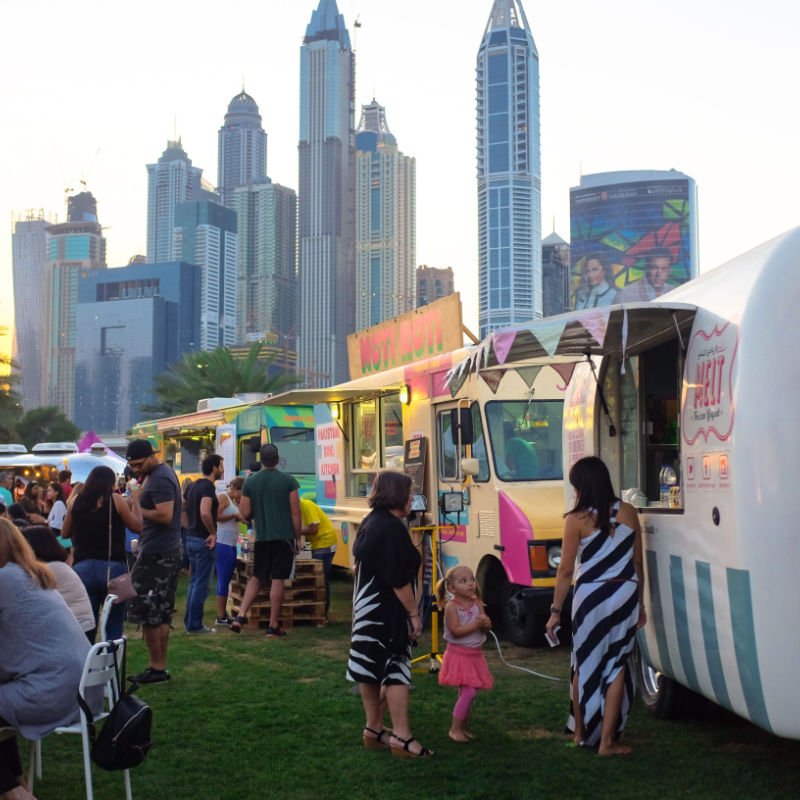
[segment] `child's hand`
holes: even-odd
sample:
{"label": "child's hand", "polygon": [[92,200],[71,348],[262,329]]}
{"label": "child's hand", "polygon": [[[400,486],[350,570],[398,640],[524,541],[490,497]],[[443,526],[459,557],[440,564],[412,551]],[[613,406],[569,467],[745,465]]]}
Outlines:
{"label": "child's hand", "polygon": [[480,630],[490,630],[492,626],[490,617],[485,614],[480,614],[477,619],[479,626]]}

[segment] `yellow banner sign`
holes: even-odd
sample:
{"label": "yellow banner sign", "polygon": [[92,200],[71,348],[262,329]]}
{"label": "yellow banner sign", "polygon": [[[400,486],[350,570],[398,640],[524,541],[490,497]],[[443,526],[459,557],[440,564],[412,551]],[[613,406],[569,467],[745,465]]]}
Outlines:
{"label": "yellow banner sign", "polygon": [[430,304],[354,334],[348,336],[348,353],[351,380],[460,348],[463,342],[460,295],[455,293]]}

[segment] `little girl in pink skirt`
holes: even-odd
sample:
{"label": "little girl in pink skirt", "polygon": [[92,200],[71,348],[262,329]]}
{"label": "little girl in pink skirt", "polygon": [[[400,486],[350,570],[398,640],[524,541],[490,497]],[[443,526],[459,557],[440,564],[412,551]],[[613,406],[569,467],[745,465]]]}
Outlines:
{"label": "little girl in pink skirt", "polygon": [[485,611],[474,574],[467,566],[457,566],[450,569],[437,586],[437,599],[439,607],[444,609],[444,637],[448,643],[438,680],[440,685],[454,686],[458,688],[458,698],[454,708],[449,737],[458,743],[467,743],[473,736],[466,730],[473,702],[479,689],[491,689],[494,683],[482,649],[486,636],[486,631],[491,629],[491,622]]}

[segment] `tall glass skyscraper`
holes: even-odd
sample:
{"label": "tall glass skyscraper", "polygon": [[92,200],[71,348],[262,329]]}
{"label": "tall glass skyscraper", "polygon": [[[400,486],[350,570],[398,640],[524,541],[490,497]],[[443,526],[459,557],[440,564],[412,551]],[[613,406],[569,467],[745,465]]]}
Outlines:
{"label": "tall glass skyscraper", "polygon": [[217,196],[203,189],[202,182],[202,169],[194,166],[179,141],[168,141],[167,147],[156,164],[148,164],[147,263],[168,262],[175,260],[174,238],[173,233],[175,225],[175,208],[180,203],[204,199],[217,200]]}
{"label": "tall glass skyscraper", "polygon": [[384,107],[374,100],[363,108],[356,139],[356,328],[360,330],[414,309],[416,292],[415,277],[416,243],[415,214],[415,159],[400,152],[395,138],[388,128]]}
{"label": "tall glass skyscraper", "polygon": [[262,120],[257,104],[253,98],[243,90],[231,100],[218,136],[218,191],[222,204],[229,208],[234,206],[234,191],[237,187],[264,182],[267,174],[267,135],[262,126]]}
{"label": "tall glass skyscraper", "polygon": [[13,275],[16,360],[25,367],[21,371],[20,390],[23,406],[26,410],[46,405],[45,389],[46,385],[45,370],[47,351],[47,324],[48,314],[43,313],[43,308],[47,308],[50,287],[47,269],[46,230],[51,223],[46,220],[42,210],[28,210],[23,217],[15,222],[12,238],[12,269]]}
{"label": "tall glass skyscraper", "polygon": [[299,166],[299,236],[300,326],[299,359],[301,372],[307,384],[323,386],[346,380],[348,376],[346,336],[354,331],[355,282],[354,121],[354,58],[348,32],[335,0],[320,0],[307,28],[301,49]]}
{"label": "tall glass skyscraper", "polygon": [[175,210],[175,251],[177,259],[201,267],[200,350],[212,350],[219,347],[231,347],[236,344],[237,324],[237,216],[235,211],[213,202],[205,200],[179,204]]}
{"label": "tall glass skyscraper", "polygon": [[47,371],[48,381],[48,404],[57,406],[69,419],[74,419],[75,385],[75,366],[77,330],[76,318],[79,278],[93,270],[106,268],[106,242],[98,219],[96,201],[90,192],[84,192],[68,199],[68,222],[50,225],[46,230],[47,269],[50,283],[49,300],[50,311],[49,317]]}
{"label": "tall glass skyscraper", "polygon": [[523,322],[542,315],[540,126],[538,53],[520,0],[495,0],[477,58],[477,158],[479,237],[479,323],[481,336],[500,326]]}

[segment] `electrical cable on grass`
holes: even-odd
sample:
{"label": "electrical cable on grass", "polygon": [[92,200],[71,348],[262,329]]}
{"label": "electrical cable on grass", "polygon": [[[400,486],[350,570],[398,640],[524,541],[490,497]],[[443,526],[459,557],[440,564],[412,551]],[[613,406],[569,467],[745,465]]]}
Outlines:
{"label": "electrical cable on grass", "polygon": [[498,638],[493,631],[489,631],[489,633],[492,637],[494,639],[501,662],[506,666],[510,668],[526,672],[534,676],[547,680],[555,682],[568,682],[568,678],[555,677],[541,673],[529,668],[511,664],[507,662],[502,652]]}

